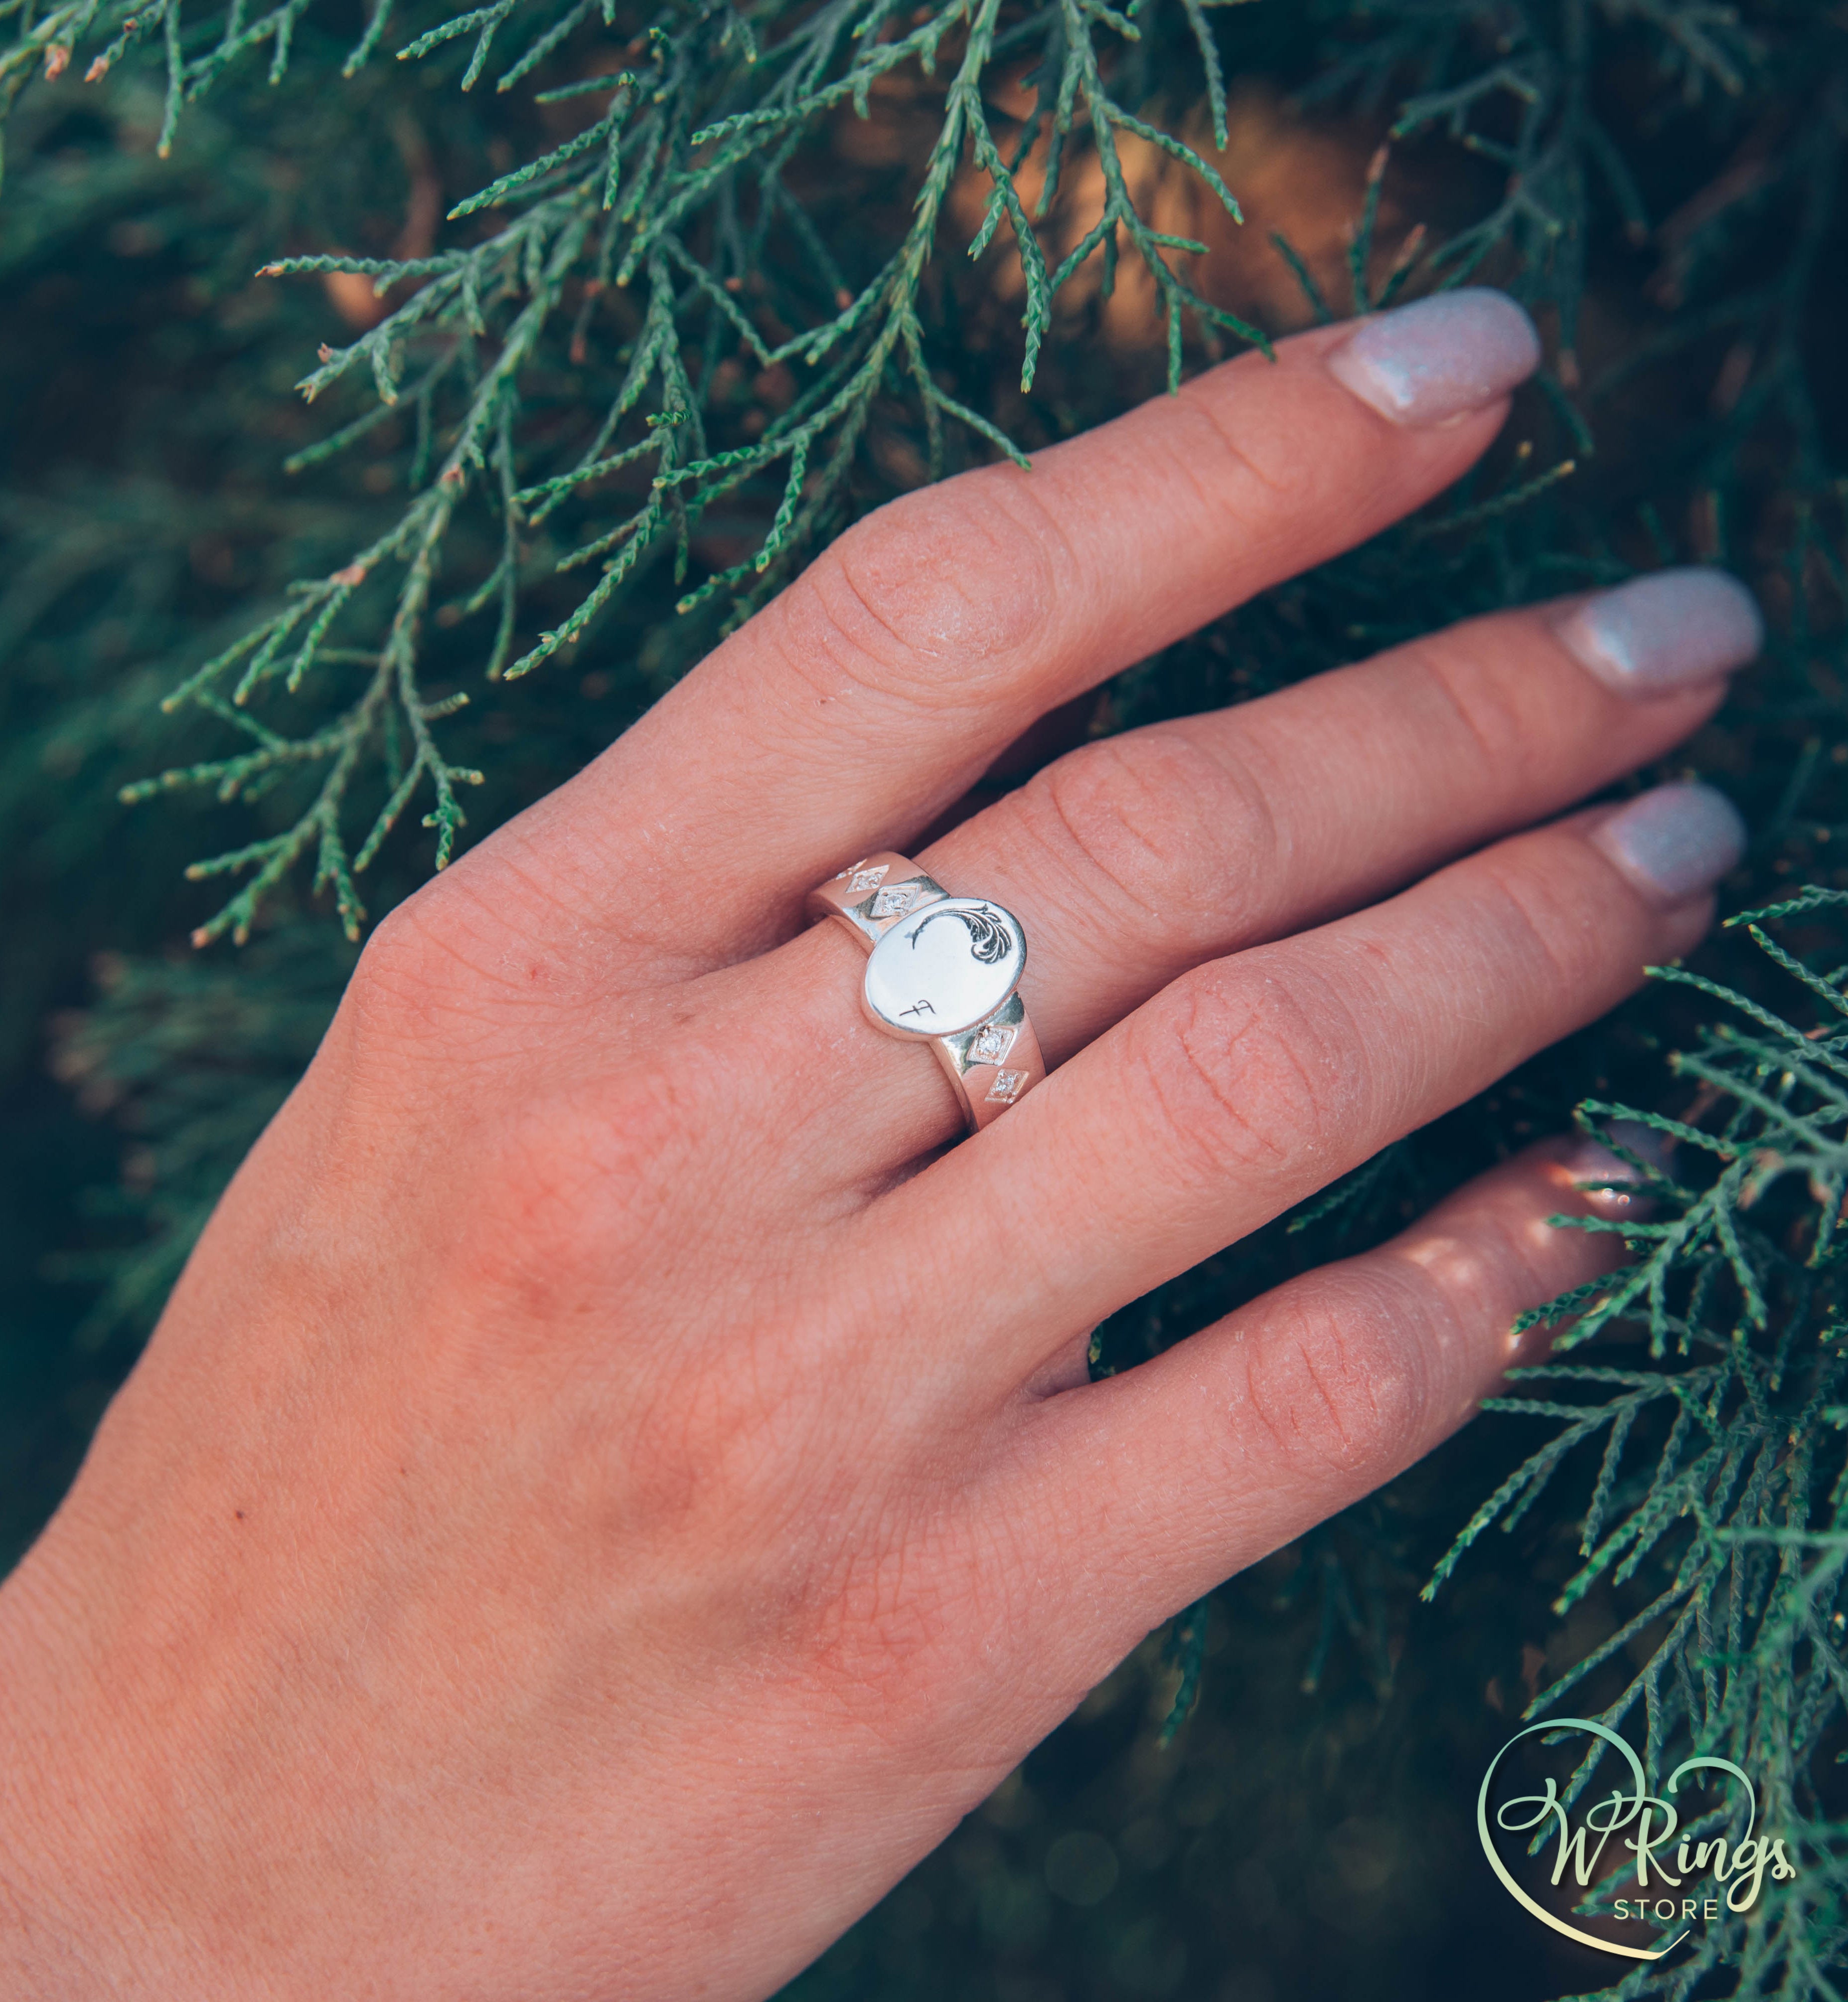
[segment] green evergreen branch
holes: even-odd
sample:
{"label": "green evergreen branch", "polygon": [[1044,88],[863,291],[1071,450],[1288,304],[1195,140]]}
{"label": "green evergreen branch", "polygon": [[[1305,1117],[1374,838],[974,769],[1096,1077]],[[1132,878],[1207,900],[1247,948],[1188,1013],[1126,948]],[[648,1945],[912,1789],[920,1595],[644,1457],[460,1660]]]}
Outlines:
{"label": "green evergreen branch", "polygon": [[[208,783],[248,795],[312,764],[326,774],[299,821],[249,862],[256,875],[200,933],[243,936],[260,902],[309,852],[348,927],[358,922],[352,886],[419,785],[434,790],[439,866],[462,825],[454,773],[431,746],[415,676],[425,597],[460,506],[498,520],[497,560],[458,600],[462,617],[496,605],[486,678],[514,679],[579,641],[664,546],[685,575],[700,522],[717,500],[740,493],[768,509],[752,553],[691,585],[683,611],[729,595],[734,620],[772,590],[840,510],[877,399],[898,380],[924,429],[933,472],[943,466],[947,425],[1027,463],[1003,429],[942,380],[919,309],[926,270],[939,251],[948,193],[966,166],[987,177],[990,200],[970,250],[988,249],[1005,220],[1025,281],[1021,383],[1030,389],[1064,288],[1100,249],[1110,287],[1121,239],[1149,270],[1166,317],[1170,385],[1181,377],[1184,318],[1264,344],[1262,335],[1195,291],[1172,261],[1203,247],[1152,225],[1130,196],[1115,135],[1128,132],[1180,163],[1236,218],[1238,204],[1212,165],[1117,93],[1113,47],[1142,30],[1099,0],[1063,0],[1010,29],[1052,35],[1061,75],[1055,92],[1055,155],[1086,136],[1104,170],[1105,214],[1075,253],[1051,270],[988,106],[1001,27],[1001,0],[950,0],[899,28],[891,0],[832,0],[807,13],[779,5],[751,23],[719,0],[658,14],[624,50],[629,65],[564,85],[608,93],[601,115],[451,206],[452,224],[507,212],[485,235],[407,260],[309,254],[272,260],[267,277],[364,276],[389,310],[343,347],[326,349],[299,386],[310,400],[368,375],[375,402],[288,462],[305,471],[388,434],[392,413],[408,407],[417,421],[411,494],[400,521],[183,680],[169,699],[223,720],[221,686],[235,670],[230,707],[309,695],[309,677],[336,652],[376,650],[378,678],[331,721],[292,728],[267,710],[264,725],[287,744],[162,775],[156,790]],[[872,86],[908,68],[929,80],[946,55],[954,59],[903,240],[852,293],[786,176],[797,145],[838,105],[873,117]],[[163,145],[187,100],[230,85],[250,51],[265,46],[281,73],[301,0],[246,21],[240,0],[182,25],[177,0],[74,0],[26,31],[30,54],[101,38],[104,70],[160,26],[169,77]],[[542,78],[548,62],[608,13],[554,0],[497,0],[416,24],[399,59],[434,60],[466,44],[460,89],[479,79],[500,37],[518,37],[497,87]],[[629,287],[645,276],[645,305],[622,382],[594,434],[561,468],[549,430],[526,422],[530,378],[555,355],[567,323],[570,353],[587,352],[594,326],[629,321]],[[601,567],[564,618],[522,644],[519,612],[528,576],[519,536],[563,507],[582,507],[652,458],[652,483],[632,507],[554,558],[553,574]],[[813,376],[752,442],[706,442],[712,372],[730,353],[765,370],[797,364]],[[350,855],[340,827],[350,790],[382,770],[387,709],[410,745]],[[1224,125],[1224,82],[1199,5],[1182,0],[1218,124]],[[350,75],[383,47],[395,15],[381,0],[345,65]],[[772,243],[791,231],[828,289],[818,296],[798,267],[773,264]],[[392,612],[373,580],[399,562],[410,569]]]}
{"label": "green evergreen branch", "polygon": [[[1651,1198],[1680,1212],[1662,1222],[1623,1226],[1639,1257],[1620,1272],[1562,1295],[1524,1322],[1581,1317],[1573,1335],[1610,1326],[1609,1303],[1649,1320],[1654,1371],[1556,1360],[1515,1372],[1516,1395],[1490,1400],[1488,1408],[1556,1421],[1560,1429],[1512,1470],[1459,1533],[1426,1589],[1435,1592],[1491,1522],[1513,1521],[1600,1434],[1578,1532],[1584,1562],[1560,1591],[1557,1610],[1649,1579],[1648,1595],[1533,1699],[1528,1714],[1543,1716],[1630,1655],[1637,1666],[1595,1715],[1616,1729],[1641,1706],[1645,1753],[1656,1770],[1675,1744],[1724,1754],[1773,1778],[1781,1827],[1808,1814],[1809,1765],[1821,1741],[1848,1719],[1848,1681],[1839,1603],[1848,1572],[1848,1453],[1826,1419],[1848,1391],[1848,1348],[1831,1267],[1816,1257],[1834,1230],[1848,1181],[1848,1100],[1829,1041],[1841,1012],[1839,990],[1815,961],[1772,938],[1756,917],[1748,933],[1771,969],[1823,1013],[1822,1029],[1806,1029],[1765,1003],[1679,968],[1655,969],[1658,979],[1723,1003],[1750,1027],[1710,1026],[1672,1063],[1702,1089],[1699,1123],[1651,1114],[1645,1123],[1679,1142],[1687,1163],[1648,1178]],[[1779,1942],[1806,1909],[1795,1893],[1770,1900],[1763,1924]],[[1805,892],[1784,901],[1790,915],[1830,909],[1837,900]],[[1585,1122],[1641,1116],[1606,1101],[1581,1107]],[[1793,1187],[1775,1230],[1756,1222],[1784,1184]],[[1621,1992],[1665,1994],[1656,1976],[1637,1974]],[[1591,1781],[1595,1751],[1565,1789],[1568,1801]],[[1787,1941],[1764,1964],[1788,1970]],[[1709,1185],[1698,1187],[1695,1163],[1712,1163]],[[1669,1353],[1701,1358],[1667,1367]]]}

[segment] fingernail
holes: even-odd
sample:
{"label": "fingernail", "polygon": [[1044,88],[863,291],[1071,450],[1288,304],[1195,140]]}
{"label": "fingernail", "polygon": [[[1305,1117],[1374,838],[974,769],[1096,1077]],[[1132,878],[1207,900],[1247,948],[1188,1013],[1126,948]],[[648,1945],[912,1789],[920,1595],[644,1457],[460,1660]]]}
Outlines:
{"label": "fingernail", "polygon": [[1630,802],[1599,825],[1589,838],[1649,902],[1672,905],[1710,888],[1738,863],[1745,851],[1748,831],[1737,809],[1722,793],[1703,783],[1675,783],[1660,786]]}
{"label": "fingernail", "polygon": [[[1615,1218],[1633,1216],[1641,1221],[1654,1207],[1649,1198],[1634,1187],[1642,1181],[1635,1168],[1607,1148],[1588,1140],[1564,1156],[1560,1166],[1578,1195],[1597,1214]],[[1631,1185],[1623,1188],[1584,1186],[1611,1183]]]}
{"label": "fingernail", "polygon": [[1327,368],[1351,392],[1395,423],[1413,427],[1432,426],[1491,404],[1529,376],[1540,361],[1541,345],[1532,322],[1523,308],[1505,293],[1486,288],[1467,288],[1438,295],[1371,318],[1327,358]]}
{"label": "fingernail", "polygon": [[1752,661],[1763,645],[1763,623],[1755,600],[1745,585],[1723,570],[1692,567],[1655,573],[1599,593],[1568,613],[1556,627],[1560,640],[1595,678],[1619,694],[1635,699],[1663,696],[1725,675]]}
{"label": "fingernail", "polygon": [[[1562,1156],[1560,1165],[1575,1186],[1587,1184],[1620,1184],[1626,1188],[1579,1188],[1580,1195],[1599,1214],[1644,1220],[1653,1212],[1654,1203],[1646,1191],[1646,1175],[1632,1163],[1596,1139],[1585,1138]],[[1665,1176],[1669,1172],[1674,1142],[1658,1130],[1632,1120],[1614,1121],[1606,1130],[1609,1139],[1641,1160],[1649,1169]]]}

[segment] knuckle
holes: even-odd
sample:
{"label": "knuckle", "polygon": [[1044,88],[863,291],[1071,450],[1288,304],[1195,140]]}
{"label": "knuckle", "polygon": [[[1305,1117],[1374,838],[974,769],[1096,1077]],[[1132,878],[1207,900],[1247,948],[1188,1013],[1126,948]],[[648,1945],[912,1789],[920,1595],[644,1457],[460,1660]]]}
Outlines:
{"label": "knuckle", "polygon": [[806,1456],[811,1485],[792,1484],[788,1477],[793,1446],[800,1446],[786,1370],[777,1356],[781,1335],[773,1316],[764,1312],[730,1334],[722,1367],[699,1345],[637,1391],[624,1441],[623,1457],[634,1524],[659,1535],[685,1534],[705,1550],[722,1550],[749,1563],[760,1585],[790,1588],[789,1516],[804,1499],[814,1500],[816,1453]]}
{"label": "knuckle", "polygon": [[1351,1149],[1351,1135],[1365,1128],[1365,1063],[1358,1058],[1359,1035],[1348,1010],[1327,984],[1301,971],[1286,982],[1273,971],[1241,967],[1202,968],[1171,986],[1170,1005],[1152,1022],[1132,1021],[1128,1056],[1133,1092],[1159,1123],[1158,1146],[1193,1173],[1216,1178],[1274,1174],[1327,1162],[1332,1176]]}
{"label": "knuckle", "polygon": [[1055,898],[1081,923],[1089,916],[1113,939],[1120,939],[1124,920],[1132,919],[1138,939],[1180,953],[1220,944],[1226,927],[1226,883],[1240,873],[1265,876],[1278,848],[1278,829],[1264,794],[1242,766],[1217,759],[1180,731],[1158,729],[1086,747],[1054,762],[1022,789],[1016,808],[1022,833],[1046,856],[1069,895]]}
{"label": "knuckle", "polygon": [[382,1043],[395,1046],[417,1038],[433,1025],[438,999],[452,983],[456,970],[455,959],[439,943],[431,922],[431,907],[427,886],[391,910],[371,930],[343,996],[340,1012],[348,1031],[357,1036],[362,1046]]}
{"label": "knuckle", "polygon": [[904,497],[857,525],[838,539],[779,599],[782,646],[792,669],[817,684],[819,695],[866,689],[931,710],[962,706],[992,683],[985,670],[1032,647],[1051,621],[1056,603],[1058,532],[1035,504],[1014,493],[1004,500],[994,483],[980,474]]}
{"label": "knuckle", "polygon": [[488,898],[476,886],[483,872],[476,867],[465,881],[460,869],[427,881],[378,923],[369,936],[352,979],[358,995],[389,1013],[412,1019],[444,1015],[446,1008],[474,998],[495,975],[507,943]]}
{"label": "knuckle", "polygon": [[722,1574],[742,1643],[774,1634],[780,1651],[795,1651],[810,1697],[876,1728],[905,1728],[925,1692],[941,1686],[946,1659],[980,1637],[1006,1632],[1018,1568],[990,1563],[994,1541],[948,1502],[940,1481],[883,1445],[877,1481],[867,1478],[869,1435],[833,1408],[818,1410],[812,1375],[792,1365],[788,1331],[770,1316],[721,1369],[694,1356],[650,1386],[623,1446],[629,1503],[623,1536],[671,1554],[693,1551],[706,1575]]}
{"label": "knuckle", "polygon": [[1222,383],[1198,380],[1181,392],[1184,409],[1191,408],[1197,417],[1198,437],[1176,454],[1176,469],[1191,483],[1199,501],[1243,535],[1268,539],[1299,519],[1302,511],[1324,497],[1329,473],[1322,455],[1302,451],[1299,436],[1274,427],[1256,430],[1247,423],[1243,399],[1227,398]]}
{"label": "knuckle", "polygon": [[1319,1275],[1314,1290],[1287,1289],[1247,1379],[1248,1408],[1280,1460],[1297,1474],[1362,1488],[1376,1484],[1420,1449],[1432,1399],[1424,1334],[1424,1303],[1410,1301],[1384,1271],[1358,1264]]}
{"label": "knuckle", "polygon": [[1571,867],[1565,856],[1555,856],[1551,868],[1536,868],[1529,856],[1491,854],[1483,860],[1480,895],[1484,936],[1499,947],[1491,978],[1501,992],[1534,993],[1537,987],[1555,1004],[1575,999],[1606,983],[1599,977],[1609,940],[1597,897],[1588,894],[1582,871]]}
{"label": "knuckle", "polygon": [[873,1541],[853,1545],[839,1554],[835,1571],[816,1592],[811,1643],[814,1670],[819,1682],[844,1701],[875,1718],[891,1714],[894,1696],[905,1690],[943,1651],[960,1622],[955,1586],[972,1586],[970,1573],[922,1564],[912,1545],[917,1530],[906,1524]]}
{"label": "knuckle", "polygon": [[1414,642],[1406,650],[1406,665],[1449,719],[1458,738],[1489,774],[1516,771],[1532,759],[1536,740],[1536,724],[1522,699],[1529,678],[1494,671],[1474,650],[1463,650],[1459,643],[1466,637],[1452,633],[1438,640]]}
{"label": "knuckle", "polygon": [[1030,1561],[1013,1548],[1005,1526],[985,1526],[917,1499],[889,1512],[877,1536],[842,1549],[832,1568],[818,1577],[805,1672],[841,1714],[873,1730],[919,1732],[961,1757],[985,1763],[978,1724],[965,1716],[953,1725],[932,1717],[929,1693],[940,1685],[948,1663],[1002,1642],[1025,1617],[1020,1582],[1032,1575]]}
{"label": "knuckle", "polygon": [[558,912],[533,875],[512,863],[507,846],[496,853],[484,846],[417,889],[375,926],[353,974],[343,1006],[344,1032],[357,1033],[362,1044],[401,1054],[427,1048],[434,1059],[462,1052],[479,1058],[497,1047],[529,1048],[535,1009],[567,1009],[582,992],[585,976],[556,945]]}
{"label": "knuckle", "polygon": [[699,1128],[689,1117],[684,1066],[657,1070],[637,1066],[590,1091],[581,1086],[524,1095],[517,1104],[499,1104],[473,1150],[472,1175],[484,1198],[467,1206],[472,1225],[461,1251],[473,1292],[518,1308],[502,1324],[539,1328],[578,1320],[589,1293],[611,1297],[671,1219],[677,1188],[698,1163],[690,1160],[688,1135]]}

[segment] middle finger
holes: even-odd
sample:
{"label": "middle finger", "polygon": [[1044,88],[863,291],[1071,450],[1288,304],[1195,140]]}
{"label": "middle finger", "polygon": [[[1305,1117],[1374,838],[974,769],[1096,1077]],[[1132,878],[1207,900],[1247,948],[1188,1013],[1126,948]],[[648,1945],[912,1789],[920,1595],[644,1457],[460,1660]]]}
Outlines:
{"label": "middle finger", "polygon": [[896,844],[933,822],[1037,717],[1271,585],[1367,539],[1452,483],[1501,427],[1508,392],[1538,361],[1538,340],[1522,309],[1501,294],[1464,289],[1353,324],[1313,329],[1209,371],[1182,389],[1037,455],[1032,473],[996,464],[901,498],[852,528],[579,775],[466,857],[448,894],[493,902],[493,929],[621,940],[623,983],[676,978],[751,957],[786,933],[808,884],[847,856]]}

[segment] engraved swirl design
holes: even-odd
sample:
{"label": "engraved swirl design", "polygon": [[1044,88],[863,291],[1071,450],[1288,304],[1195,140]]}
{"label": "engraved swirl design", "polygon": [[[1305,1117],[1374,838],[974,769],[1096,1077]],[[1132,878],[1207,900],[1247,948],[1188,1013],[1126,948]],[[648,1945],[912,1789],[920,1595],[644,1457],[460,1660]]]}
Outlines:
{"label": "engraved swirl design", "polygon": [[972,956],[982,964],[998,964],[1006,958],[1012,946],[1007,926],[987,910],[950,909],[934,912],[916,926],[909,940],[914,950],[923,931],[940,917],[954,918],[964,924],[971,935]]}

